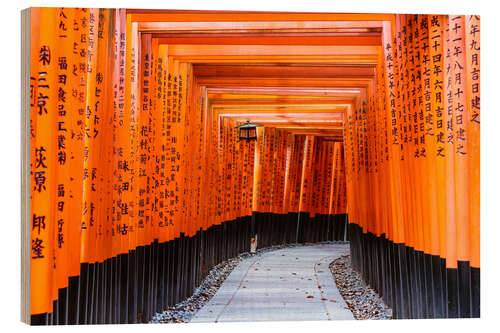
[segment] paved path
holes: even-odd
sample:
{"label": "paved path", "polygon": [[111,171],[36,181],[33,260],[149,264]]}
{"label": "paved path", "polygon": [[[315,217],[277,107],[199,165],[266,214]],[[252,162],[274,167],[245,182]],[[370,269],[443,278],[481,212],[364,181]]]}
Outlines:
{"label": "paved path", "polygon": [[330,320],[355,319],[338,291],[328,266],[335,259],[342,255],[348,254],[349,244],[326,244],[296,246],[260,254],[242,261],[231,273],[214,296],[193,318],[191,322],[267,321]]}

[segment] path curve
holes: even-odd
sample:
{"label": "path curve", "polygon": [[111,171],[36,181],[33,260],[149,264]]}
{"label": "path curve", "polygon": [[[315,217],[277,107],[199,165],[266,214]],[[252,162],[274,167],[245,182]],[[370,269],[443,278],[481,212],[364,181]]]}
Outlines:
{"label": "path curve", "polygon": [[314,245],[300,245],[263,253],[246,259],[239,264],[231,273],[211,300],[195,314],[190,322],[279,321],[324,320],[334,320],[355,319],[339,292],[328,266],[331,262],[341,256],[349,254],[349,244],[341,244],[323,243]]}

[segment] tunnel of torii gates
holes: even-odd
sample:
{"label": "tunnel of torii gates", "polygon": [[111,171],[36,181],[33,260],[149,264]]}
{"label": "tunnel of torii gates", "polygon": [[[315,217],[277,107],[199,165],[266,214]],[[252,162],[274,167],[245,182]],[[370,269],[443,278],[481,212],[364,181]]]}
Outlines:
{"label": "tunnel of torii gates", "polygon": [[[353,266],[393,309],[394,318],[436,318],[479,317],[480,292],[479,177],[480,39],[479,16],[193,11],[55,8],[32,8],[29,56],[31,96],[29,127],[31,165],[25,165],[30,206],[24,216],[32,243],[26,245],[31,270],[25,311],[33,324],[79,324],[148,322],[154,314],[189,297],[214,265],[249,250],[252,237],[260,248],[279,244],[349,240]],[[260,125],[256,142],[239,141],[236,127],[249,120]]]}

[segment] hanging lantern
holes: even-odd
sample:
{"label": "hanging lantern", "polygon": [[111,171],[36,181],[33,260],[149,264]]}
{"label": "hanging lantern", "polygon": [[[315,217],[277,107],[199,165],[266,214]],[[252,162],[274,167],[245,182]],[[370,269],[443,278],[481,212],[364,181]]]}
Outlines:
{"label": "hanging lantern", "polygon": [[251,121],[248,121],[244,124],[235,127],[239,129],[239,139],[249,141],[258,139],[257,138],[257,132],[256,128],[259,126],[263,126],[261,125],[256,124],[249,122]]}

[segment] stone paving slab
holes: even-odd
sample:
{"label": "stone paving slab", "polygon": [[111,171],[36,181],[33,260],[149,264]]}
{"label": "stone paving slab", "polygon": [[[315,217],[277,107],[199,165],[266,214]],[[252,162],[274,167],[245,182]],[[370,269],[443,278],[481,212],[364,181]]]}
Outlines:
{"label": "stone paving slab", "polygon": [[354,318],[339,292],[328,266],[332,261],[341,256],[349,253],[349,245],[324,243],[315,245],[300,245],[268,252],[244,260],[234,269],[211,300],[192,318],[191,322],[277,321],[345,320]]}

